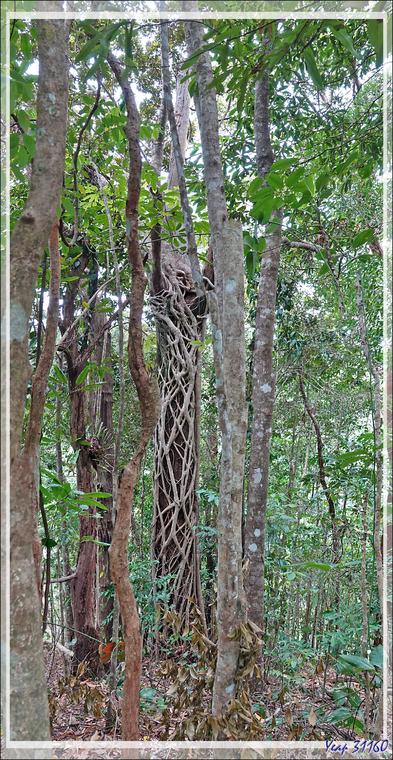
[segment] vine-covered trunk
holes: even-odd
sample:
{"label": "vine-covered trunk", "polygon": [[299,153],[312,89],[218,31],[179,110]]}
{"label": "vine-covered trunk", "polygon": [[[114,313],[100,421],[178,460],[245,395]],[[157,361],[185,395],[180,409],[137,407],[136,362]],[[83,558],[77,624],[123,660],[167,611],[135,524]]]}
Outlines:
{"label": "vine-covered trunk", "polygon": [[[198,487],[199,449],[200,370],[198,361],[200,353],[193,342],[203,341],[205,300],[201,303],[195,292],[188,257],[180,254],[172,243],[161,243],[161,277],[158,293],[152,276],[150,304],[156,321],[158,356],[158,379],[162,401],[162,409],[154,437],[153,523],[151,554],[154,580],[168,578],[168,605],[173,605],[184,622],[188,622],[190,596],[194,599],[201,610],[203,610],[196,528],[199,521]],[[185,152],[190,101],[187,82],[178,82],[176,92],[176,118],[182,154]],[[172,152],[168,181],[170,188],[178,185],[177,172]]]}

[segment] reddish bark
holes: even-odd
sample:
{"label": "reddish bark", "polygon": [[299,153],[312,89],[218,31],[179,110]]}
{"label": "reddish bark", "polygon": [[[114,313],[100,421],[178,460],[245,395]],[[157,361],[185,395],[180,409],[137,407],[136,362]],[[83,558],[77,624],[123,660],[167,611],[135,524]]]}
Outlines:
{"label": "reddish bark", "polygon": [[[28,321],[30,317],[39,265],[52,228],[59,200],[64,169],[68,98],[68,44],[69,22],[42,18],[36,22],[39,60],[35,157],[28,198],[11,235],[10,260],[6,261],[2,279],[2,433],[2,465],[5,469],[2,485],[2,505],[7,505],[7,477],[10,472],[10,531],[9,535],[10,563],[10,637],[4,630],[5,656],[10,664],[10,709],[6,716],[5,734],[6,750],[10,730],[13,739],[21,742],[50,740],[49,716],[42,645],[40,608],[32,549],[32,531],[31,471],[35,463],[20,454],[27,385],[32,371],[28,355]],[[57,10],[57,3],[42,2],[42,11]],[[8,378],[6,356],[9,349],[10,371]],[[41,757],[48,756],[48,750],[41,750]],[[8,315],[3,315],[7,303],[9,307]],[[51,101],[56,96],[56,108]],[[9,410],[5,405],[9,397]]]}
{"label": "reddish bark", "polygon": [[38,531],[38,517],[40,509],[39,476],[39,448],[48,379],[55,352],[56,336],[58,321],[60,277],[59,234],[59,223],[56,217],[49,240],[50,266],[49,304],[44,342],[35,374],[32,381],[31,398],[28,423],[26,432],[24,449],[22,456],[31,463],[32,467],[28,467],[31,479],[32,510],[33,526],[32,538],[33,554],[38,592],[41,597],[41,573],[42,543]]}
{"label": "reddish bark", "polygon": [[133,93],[127,80],[123,81],[123,73],[115,57],[109,52],[108,61],[122,90],[127,110],[127,121],[124,130],[128,140],[129,156],[129,171],[126,210],[126,227],[129,262],[132,276],[128,349],[128,361],[132,377],[137,389],[141,414],[141,435],[134,456],[124,469],[117,497],[117,517],[110,552],[110,563],[112,576],[122,615],[125,645],[125,662],[122,717],[122,739],[130,741],[139,739],[139,711],[142,640],[139,617],[132,586],[129,578],[128,545],[134,489],[139,477],[144,451],[155,427],[160,413],[160,399],[157,381],[149,378],[144,359],[141,321],[145,288],[147,283],[139,242],[138,225],[138,209],[141,180],[140,129],[139,116]]}

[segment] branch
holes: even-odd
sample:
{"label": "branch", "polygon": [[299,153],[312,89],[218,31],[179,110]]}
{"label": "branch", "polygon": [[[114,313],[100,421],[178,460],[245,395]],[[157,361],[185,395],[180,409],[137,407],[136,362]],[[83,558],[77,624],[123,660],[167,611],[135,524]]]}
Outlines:
{"label": "branch", "polygon": [[86,363],[92,354],[95,347],[105,332],[124,309],[131,301],[131,297],[128,297],[122,304],[120,310],[116,311],[102,327],[86,349],[78,358],[74,365],[75,369]]}
{"label": "branch", "polygon": [[329,507],[329,513],[334,520],[335,515],[335,507],[329,490],[327,486],[324,468],[324,463],[322,451],[323,447],[321,432],[315,414],[310,405],[305,392],[301,368],[298,369],[300,390],[303,398],[305,408],[309,416],[313,423],[316,432],[318,453],[319,475],[320,482],[324,490]]}
{"label": "branch", "polygon": [[327,259],[330,270],[333,278],[337,293],[338,297],[340,311],[342,318],[345,314],[345,307],[339,282],[336,270],[334,264],[332,256],[330,251],[330,247],[326,231],[319,218],[318,219],[318,226],[324,241]]}
{"label": "branch", "polygon": [[[89,300],[86,307],[85,307],[74,321],[67,329],[64,333],[60,341],[56,346],[56,350],[62,350],[63,343],[67,340],[69,336],[72,331],[76,326],[81,319],[89,312],[89,308],[92,303],[98,296],[107,286],[109,282],[116,278],[116,274],[110,278],[101,286],[97,290]],[[127,305],[125,301],[123,308]],[[119,271],[123,271],[123,267],[119,270]]]}
{"label": "branch", "polygon": [[318,245],[301,240],[302,241],[292,241],[287,237],[283,236],[281,240],[282,244],[287,244],[293,247],[309,250],[314,252],[318,252],[322,249]]}
{"label": "branch", "polygon": [[75,572],[71,574],[70,575],[59,578],[52,579],[51,578],[50,583],[60,583],[67,582],[77,577],[77,573]]}
{"label": "branch", "polygon": [[[77,183],[77,161],[80,149],[82,137],[95,111],[97,110],[99,102],[101,90],[101,83],[100,79],[97,79],[97,91],[95,101],[91,110],[79,134],[78,140],[73,159],[74,169],[74,190],[76,193],[78,188]],[[78,196],[75,196],[75,211],[73,233],[70,243],[66,243],[69,247],[73,247],[75,245],[78,235],[78,225],[79,203]]]}
{"label": "branch", "polygon": [[199,264],[197,249],[193,224],[188,198],[184,169],[184,163],[178,133],[175,115],[172,101],[170,79],[169,53],[168,34],[168,24],[164,21],[161,26],[161,39],[162,71],[164,96],[168,113],[168,117],[170,126],[173,150],[178,178],[180,199],[184,226],[187,238],[187,251],[190,261],[193,280],[197,297],[201,298],[205,297],[205,288]]}

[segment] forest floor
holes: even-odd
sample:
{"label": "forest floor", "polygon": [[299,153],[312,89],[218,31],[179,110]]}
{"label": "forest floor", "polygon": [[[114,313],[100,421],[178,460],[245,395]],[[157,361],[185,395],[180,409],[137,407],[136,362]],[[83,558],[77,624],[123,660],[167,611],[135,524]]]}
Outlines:
{"label": "forest floor", "polygon": [[[348,728],[336,726],[329,722],[329,716],[337,707],[331,695],[333,688],[338,688],[336,670],[328,668],[323,690],[324,673],[316,675],[311,667],[305,665],[287,687],[283,688],[285,680],[269,676],[263,695],[253,694],[253,703],[259,706],[258,713],[265,731],[261,736],[262,741],[287,741],[292,728],[299,726],[299,732],[295,738],[305,742],[328,739],[344,745],[346,741],[360,739]],[[67,684],[64,691],[60,686],[64,678],[64,658],[61,652],[47,644],[44,646],[46,670],[53,709],[52,736],[54,742],[75,741],[109,743],[121,739],[121,719],[119,714],[113,729],[108,732],[105,728],[105,711],[110,698],[107,678],[96,681],[89,679],[84,673],[74,686]],[[142,669],[140,727],[141,739],[152,742],[162,740],[164,729],[161,711],[166,707],[171,708],[165,695],[170,683],[158,675],[159,665],[155,659],[144,657]],[[115,746],[111,748],[107,744],[100,749],[91,747],[77,751],[69,748],[54,748],[54,757],[63,759],[73,757],[116,758],[121,756],[121,749]],[[141,751],[140,757],[165,758],[174,757],[214,757],[213,749],[192,754],[193,750],[160,748],[158,744],[156,750],[148,749]],[[321,750],[315,754],[299,750],[289,754],[269,750],[269,757],[321,757]],[[171,716],[171,729],[168,737],[188,717],[186,713]],[[232,756],[257,757],[261,755],[242,755],[240,750]],[[172,660],[182,653],[171,652]],[[115,704],[121,714],[121,700]],[[359,691],[360,700],[364,700],[364,694]],[[316,721],[313,736],[311,724]],[[210,696],[206,695],[206,707]]]}

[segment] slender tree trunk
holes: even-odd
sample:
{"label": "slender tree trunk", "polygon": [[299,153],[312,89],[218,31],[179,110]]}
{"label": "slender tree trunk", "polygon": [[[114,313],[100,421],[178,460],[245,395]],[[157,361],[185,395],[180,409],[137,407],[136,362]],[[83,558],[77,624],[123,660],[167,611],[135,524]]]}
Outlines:
{"label": "slender tree trunk", "polygon": [[[122,739],[128,741],[139,739],[139,704],[142,649],[142,641],[138,611],[129,577],[128,554],[128,544],[134,488],[139,478],[142,459],[148,442],[156,425],[160,412],[160,399],[157,381],[149,379],[144,360],[141,322],[145,288],[147,283],[139,242],[138,223],[138,209],[141,179],[140,132],[139,115],[131,88],[113,54],[109,52],[108,61],[122,90],[127,110],[127,122],[124,129],[128,141],[129,157],[129,172],[126,211],[128,254],[132,278],[129,329],[128,358],[131,374],[137,389],[141,413],[141,435],[135,454],[130,462],[124,469],[120,486],[117,495],[117,517],[110,552],[111,573],[118,598],[123,622],[125,646],[125,662],[122,717]],[[137,753],[131,752],[125,755],[132,758]]]}
{"label": "slender tree trunk", "polygon": [[[277,219],[273,232],[265,235],[266,245],[261,262],[256,315],[252,401],[253,413],[248,482],[247,513],[245,532],[245,556],[248,561],[248,570],[245,583],[249,618],[264,630],[264,570],[266,515],[271,434],[275,392],[275,374],[272,361],[275,318],[277,284],[280,258],[281,240],[282,209],[273,211],[271,220]],[[270,141],[269,122],[269,71],[267,68],[261,81],[256,83],[255,92],[255,115],[254,120],[258,176],[265,178],[269,171],[274,159]]]}
{"label": "slender tree trunk", "polygon": [[[369,639],[368,630],[368,615],[367,592],[366,565],[367,528],[367,507],[369,491],[367,491],[364,497],[363,504],[362,516],[363,532],[361,544],[361,572],[362,594],[362,612],[363,632],[362,641],[363,657],[368,659],[368,643]],[[370,695],[369,672],[365,670],[365,697],[364,720],[364,728],[366,740],[369,736]]]}
{"label": "slender tree trunk", "polygon": [[[216,295],[213,291],[209,296],[209,309],[211,318],[218,407],[222,441],[220,492],[218,520],[218,595],[217,604],[218,654],[213,693],[212,714],[222,714],[227,711],[231,700],[236,694],[236,676],[239,654],[239,642],[227,637],[245,618],[246,612],[242,576],[242,506],[247,417],[245,398],[244,286],[242,229],[238,221],[229,222],[225,200],[224,181],[220,151],[216,97],[215,89],[209,88],[213,75],[209,53],[204,53],[197,59],[196,70],[199,95],[195,100],[201,138],[210,228],[212,239]],[[185,28],[189,56],[203,46],[203,25],[194,21],[186,21]],[[182,5],[184,10],[198,10],[198,3],[187,0]]]}
{"label": "slender tree trunk", "polygon": [[[100,460],[96,463],[97,477],[97,490],[107,493],[112,494],[114,454],[113,441],[113,381],[111,357],[111,335],[107,330],[98,343],[94,355],[98,367],[103,366],[107,368],[102,386],[92,392],[89,411],[92,431],[97,438],[101,451]],[[96,583],[97,601],[97,627],[102,628],[104,641],[108,643],[111,639],[112,633],[112,620],[108,620],[113,611],[113,596],[108,596],[108,592],[111,582],[109,560],[109,546],[111,542],[113,531],[112,511],[113,507],[113,495],[108,498],[102,499],[103,510],[98,511],[100,516],[97,533],[98,539],[103,545],[98,546],[97,569],[98,578]],[[102,313],[95,312],[92,322],[92,331],[95,335],[103,325],[104,317]]]}
{"label": "slender tree trunk", "polygon": [[[10,636],[4,631],[6,646],[6,660],[10,668],[10,721],[6,713],[5,740],[7,757],[50,756],[52,752],[9,748],[9,740],[28,741],[50,739],[49,717],[41,635],[40,603],[32,549],[33,520],[32,503],[26,480],[28,466],[31,475],[36,464],[20,456],[23,419],[27,387],[32,370],[28,358],[28,326],[40,260],[51,231],[59,201],[64,165],[67,121],[68,71],[67,55],[69,26],[67,22],[42,19],[37,21],[38,52],[40,65],[37,101],[37,134],[35,158],[28,199],[11,235],[11,255],[2,272],[2,436],[2,489],[2,519],[7,537],[6,509],[10,506],[9,541],[3,543],[10,548]],[[58,3],[44,2],[42,10],[58,10]],[[56,109],[52,109],[49,94],[56,92]],[[1,573],[5,583],[6,573]]]}
{"label": "slender tree trunk", "polygon": [[[94,492],[94,483],[92,463],[92,446],[82,443],[87,440],[86,417],[86,394],[83,383],[77,384],[78,375],[83,371],[103,331],[103,327],[83,352],[79,351],[78,330],[75,321],[75,313],[77,305],[79,279],[68,283],[64,301],[64,319],[59,323],[63,338],[60,346],[64,352],[67,364],[70,399],[70,431],[71,443],[75,451],[79,451],[76,467],[77,489],[84,493]],[[98,655],[99,631],[96,625],[94,597],[96,557],[97,521],[95,514],[95,507],[89,506],[88,511],[79,515],[79,546],[74,578],[69,583],[71,594],[74,629],[74,634],[77,640],[74,649],[74,659],[70,666],[74,672],[81,661],[86,661],[92,674],[99,674],[102,670]],[[79,260],[78,272],[83,272],[91,256],[90,250],[84,244]]]}
{"label": "slender tree trunk", "polygon": [[[370,373],[373,377],[374,393],[372,413],[374,426],[375,444],[377,448],[376,457],[376,479],[374,509],[374,548],[376,564],[378,590],[381,620],[387,625],[384,620],[385,609],[383,587],[383,561],[381,545],[382,497],[383,471],[383,462],[381,446],[382,439],[381,432],[381,395],[379,370],[373,363],[369,348],[363,298],[361,277],[358,271],[357,276],[357,300],[359,328],[363,352],[369,367]],[[382,680],[380,691],[378,708],[374,731],[374,738],[378,740],[381,736],[383,723],[386,726],[386,684]]]}

